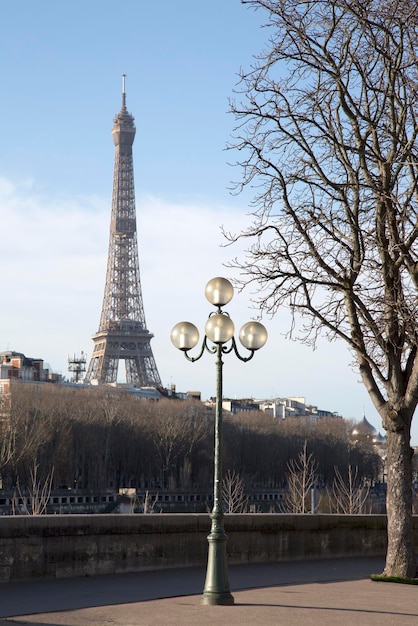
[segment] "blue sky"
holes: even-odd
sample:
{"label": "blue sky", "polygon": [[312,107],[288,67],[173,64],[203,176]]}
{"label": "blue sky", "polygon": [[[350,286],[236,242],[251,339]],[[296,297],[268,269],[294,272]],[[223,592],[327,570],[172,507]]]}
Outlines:
{"label": "blue sky", "polygon": [[[207,280],[218,275],[232,276],[223,264],[242,250],[222,247],[221,225],[235,232],[248,225],[251,193],[233,197],[228,188],[240,173],[229,165],[235,156],[225,150],[235,123],[228,111],[228,99],[234,95],[240,67],[248,68],[254,55],[261,50],[269,33],[261,27],[267,16],[241,5],[239,0],[212,0],[208,2],[127,0],[119,4],[106,0],[74,0],[70,2],[18,0],[2,5],[2,36],[0,40],[0,71],[2,77],[0,175],[0,216],[2,227],[0,290],[0,350],[12,349],[45,360],[53,370],[67,376],[67,357],[82,350],[90,357],[93,344],[90,337],[98,328],[104,288],[110,216],[114,151],[110,128],[121,104],[121,74],[126,73],[127,108],[134,116],[137,129],[134,151],[136,198],[142,290],[148,329],[155,334],[152,345],[163,384],[175,384],[180,391],[201,389],[203,398],[214,394],[215,370],[211,355],[192,365],[172,346],[169,336],[173,324],[186,318],[202,329],[211,309],[203,294]],[[357,420],[364,414],[380,430],[379,418],[350,364],[346,346],[321,342],[316,351],[283,338],[290,322],[285,311],[264,321],[269,333],[269,343],[246,365],[232,356],[225,358],[224,394],[231,397],[305,396],[307,402]],[[237,294],[227,308],[238,329],[253,316],[250,291]],[[418,444],[418,427],[413,441]]]}

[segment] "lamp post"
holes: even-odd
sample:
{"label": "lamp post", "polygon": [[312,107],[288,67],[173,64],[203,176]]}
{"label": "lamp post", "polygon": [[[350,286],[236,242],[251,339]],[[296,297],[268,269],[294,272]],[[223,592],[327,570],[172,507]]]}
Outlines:
{"label": "lamp post", "polygon": [[263,325],[254,321],[244,324],[239,333],[239,341],[249,352],[249,356],[240,356],[234,336],[235,328],[229,314],[221,309],[232,299],[234,292],[232,284],[226,278],[216,277],[208,282],[205,289],[206,299],[218,309],[209,314],[205,327],[205,333],[199,354],[193,357],[187,353],[199,343],[199,332],[196,326],[189,322],[181,322],[172,327],[171,340],[175,347],[184,352],[186,359],[192,362],[199,360],[205,351],[216,355],[216,394],[214,448],[214,503],[211,515],[211,530],[207,540],[209,545],[206,578],[202,601],[206,605],[233,605],[234,600],[230,590],[227,567],[226,548],[226,536],[223,526],[222,483],[222,441],[223,355],[232,352],[242,361],[249,361],[257,350],[263,346],[267,339],[267,331]]}

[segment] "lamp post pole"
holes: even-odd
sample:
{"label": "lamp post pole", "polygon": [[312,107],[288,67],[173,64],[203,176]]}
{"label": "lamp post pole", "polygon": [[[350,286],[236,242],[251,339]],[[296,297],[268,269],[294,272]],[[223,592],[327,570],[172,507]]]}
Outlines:
{"label": "lamp post pole", "polygon": [[[196,357],[189,356],[188,351],[196,346],[199,340],[198,328],[189,322],[181,322],[175,325],[171,333],[171,340],[176,347],[184,352],[186,359],[192,362],[199,360],[205,351],[216,355],[216,393],[214,447],[214,501],[211,516],[211,529],[208,538],[208,557],[206,577],[202,600],[204,605],[233,605],[234,601],[230,589],[227,566],[226,541],[227,537],[223,525],[222,480],[222,432],[223,410],[222,404],[223,396],[223,355],[233,351],[240,360],[247,361],[251,359],[256,351],[264,345],[267,339],[267,332],[263,325],[257,322],[249,322],[242,327],[239,334],[240,343],[251,352],[245,358],[239,354],[234,336],[234,325],[229,315],[220,308],[229,302],[233,296],[233,288],[230,282],[224,278],[217,277],[207,283],[205,293],[208,300],[217,307],[217,311],[210,314],[205,327],[205,333],[200,352]],[[208,339],[215,345],[207,345]]]}
{"label": "lamp post pole", "polygon": [[211,530],[208,536],[208,558],[205,585],[204,587],[202,603],[210,605],[231,605],[235,603],[230,590],[227,563],[226,543],[227,539],[223,524],[222,485],[222,432],[223,410],[222,404],[223,394],[223,372],[222,345],[218,343],[216,355],[216,394],[214,448],[214,503],[211,515]]}

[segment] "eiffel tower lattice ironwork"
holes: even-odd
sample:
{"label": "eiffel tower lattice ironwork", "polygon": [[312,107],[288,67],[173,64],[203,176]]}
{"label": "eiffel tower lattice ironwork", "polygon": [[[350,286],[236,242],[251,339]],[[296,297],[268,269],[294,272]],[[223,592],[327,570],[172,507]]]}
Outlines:
{"label": "eiffel tower lattice ironwork", "polygon": [[114,175],[108,259],[105,288],[99,330],[92,338],[94,342],[93,352],[84,382],[100,384],[117,382],[119,361],[125,360],[126,380],[127,385],[133,387],[161,386],[161,382],[150,344],[153,335],[147,330],[144,312],[140,279],[136,219],[132,147],[136,131],[133,117],[126,109],[125,75],[123,75],[122,92],[122,108],[115,118],[112,133],[115,149]]}

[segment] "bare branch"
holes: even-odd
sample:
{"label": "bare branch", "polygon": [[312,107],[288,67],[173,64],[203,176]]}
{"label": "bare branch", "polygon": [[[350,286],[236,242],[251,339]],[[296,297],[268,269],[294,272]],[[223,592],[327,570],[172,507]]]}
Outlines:
{"label": "bare branch", "polygon": [[286,503],[288,510],[294,513],[307,513],[309,509],[309,500],[311,492],[317,481],[317,466],[312,453],[307,454],[307,441],[305,440],[303,449],[299,454],[297,459],[289,460],[287,477],[288,493],[286,497]]}

